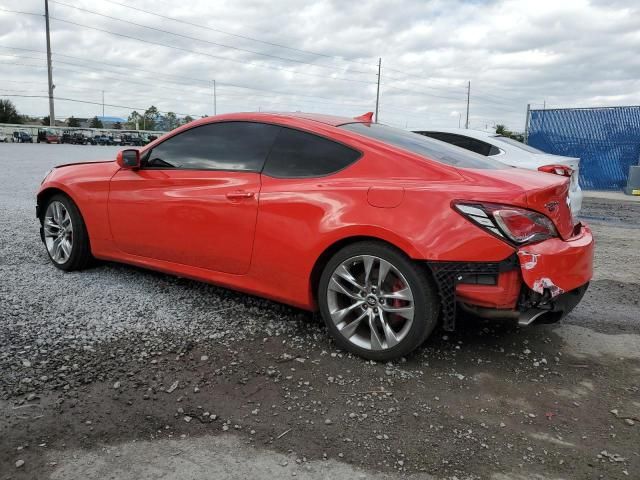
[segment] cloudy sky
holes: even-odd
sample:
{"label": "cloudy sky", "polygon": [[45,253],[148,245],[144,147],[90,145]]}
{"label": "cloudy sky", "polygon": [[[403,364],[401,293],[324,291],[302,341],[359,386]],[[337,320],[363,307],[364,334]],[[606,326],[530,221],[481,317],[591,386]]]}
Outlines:
{"label": "cloudy sky", "polygon": [[[309,111],[355,116],[375,108],[378,57],[382,58],[379,121],[402,127],[439,126],[455,127],[465,119],[467,81],[471,82],[470,127],[483,129],[502,122],[515,130],[523,130],[527,102],[536,107],[640,105],[640,2],[636,0],[516,0],[512,1],[452,0],[365,0],[354,2],[319,0],[191,0],[179,2],[168,0],[50,0],[51,30],[57,117],[101,115],[100,105],[104,90],[105,114],[126,117],[133,108],[144,109],[153,103],[159,110],[195,115],[213,114],[212,80],[216,79],[217,113],[254,110]],[[0,98],[12,98],[21,113],[39,116],[48,114],[47,87],[43,0],[2,0],[0,7]]]}

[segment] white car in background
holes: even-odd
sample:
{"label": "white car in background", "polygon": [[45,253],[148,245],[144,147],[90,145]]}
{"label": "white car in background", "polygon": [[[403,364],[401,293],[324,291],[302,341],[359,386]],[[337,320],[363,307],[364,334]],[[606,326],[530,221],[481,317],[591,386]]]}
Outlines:
{"label": "white car in background", "polygon": [[560,156],[549,154],[511,138],[494,133],[470,129],[439,128],[435,129],[412,129],[413,132],[455,145],[494,159],[511,166],[533,170],[537,170],[570,177],[570,191],[569,196],[573,215],[577,216],[581,209],[583,195],[579,183],[579,158]]}

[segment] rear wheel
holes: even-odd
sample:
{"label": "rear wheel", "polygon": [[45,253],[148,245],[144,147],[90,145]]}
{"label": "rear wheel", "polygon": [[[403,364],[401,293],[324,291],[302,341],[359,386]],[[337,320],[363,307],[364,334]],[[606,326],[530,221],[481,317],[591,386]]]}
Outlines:
{"label": "rear wheel", "polygon": [[323,318],[338,346],[368,359],[387,360],[406,355],[422,344],[435,327],[438,316],[438,303],[434,288],[426,272],[418,265],[396,249],[382,242],[366,241],[350,245],[337,252],[327,263],[320,279],[318,301]]}
{"label": "rear wheel", "polygon": [[67,196],[60,194],[51,197],[45,207],[45,212],[42,219],[43,239],[52,263],[58,268],[67,271],[82,269],[88,265],[92,257],[90,252],[89,239],[83,219],[75,203]]}

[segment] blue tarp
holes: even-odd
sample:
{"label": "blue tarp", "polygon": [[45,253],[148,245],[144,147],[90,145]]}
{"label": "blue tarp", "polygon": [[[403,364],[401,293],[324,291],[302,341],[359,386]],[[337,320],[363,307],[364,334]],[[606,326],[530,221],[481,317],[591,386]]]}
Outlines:
{"label": "blue tarp", "polygon": [[584,189],[605,190],[618,190],[625,189],[630,165],[640,165],[640,106],[597,108],[533,110],[530,113],[528,144],[549,153],[580,158],[580,184]]}

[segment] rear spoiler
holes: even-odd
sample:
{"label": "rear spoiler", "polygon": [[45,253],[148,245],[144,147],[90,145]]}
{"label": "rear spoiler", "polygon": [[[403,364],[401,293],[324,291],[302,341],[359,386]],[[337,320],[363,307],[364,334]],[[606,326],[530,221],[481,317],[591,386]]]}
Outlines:
{"label": "rear spoiler", "polygon": [[365,123],[371,123],[373,120],[373,112],[368,112],[364,114],[356,117],[354,117],[354,120]]}

